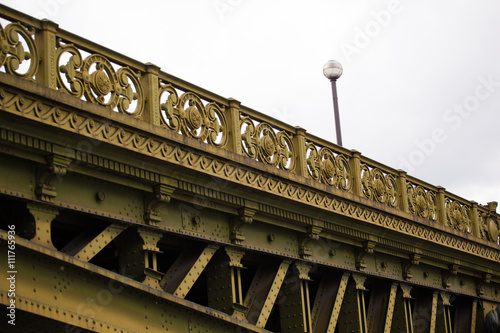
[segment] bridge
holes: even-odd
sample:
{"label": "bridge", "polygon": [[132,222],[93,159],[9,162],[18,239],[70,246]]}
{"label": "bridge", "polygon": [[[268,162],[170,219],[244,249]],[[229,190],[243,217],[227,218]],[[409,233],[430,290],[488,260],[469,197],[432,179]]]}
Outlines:
{"label": "bridge", "polygon": [[142,63],[75,35],[46,20],[38,20],[0,4],[0,208],[0,291],[2,332],[427,332],[483,332],[485,315],[500,303],[500,275],[499,218],[496,201],[480,205],[362,155],[314,136],[302,128],[290,126],[241,104],[238,100],[223,97],[164,72],[154,64]]}

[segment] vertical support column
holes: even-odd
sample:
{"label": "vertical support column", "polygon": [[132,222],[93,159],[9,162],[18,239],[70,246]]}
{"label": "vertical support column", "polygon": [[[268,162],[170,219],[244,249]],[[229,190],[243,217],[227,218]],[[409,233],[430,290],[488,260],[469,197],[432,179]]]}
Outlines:
{"label": "vertical support column", "polygon": [[480,228],[478,216],[478,206],[477,202],[473,201],[471,201],[472,205],[472,207],[469,212],[469,217],[472,223],[472,228],[471,232],[473,235],[481,238]]}
{"label": "vertical support column", "polygon": [[160,117],[160,107],[159,84],[159,75],[160,67],[157,66],[151,63],[146,63],[146,73],[142,75],[141,80],[145,93],[145,108],[143,114],[143,119],[147,122],[154,125],[160,125],[161,122]]}
{"label": "vertical support column", "polygon": [[312,266],[302,262],[295,262],[295,269],[289,271],[289,273],[283,284],[280,294],[280,310],[281,332],[299,333],[312,332],[311,310],[310,305],[309,288],[308,284],[310,280],[308,274]]}
{"label": "vertical support column", "polygon": [[250,286],[244,301],[244,306],[248,308],[246,317],[249,322],[259,327],[263,328],[266,324],[286,275],[289,266],[291,262],[287,258],[279,263],[277,269],[275,266],[268,263],[263,263],[260,265]]}
{"label": "vertical support column", "polygon": [[241,260],[244,255],[243,251],[236,248],[226,246],[223,251],[218,251],[206,269],[207,275],[208,307],[227,313],[241,320],[246,320],[244,313],[243,304],[241,280],[241,270],[243,267]]}
{"label": "vertical support column", "polygon": [[352,277],[347,286],[343,304],[340,311],[340,315],[338,323],[338,332],[354,332],[367,333],[366,310],[364,294],[366,290],[364,283],[367,277],[353,272]]}
{"label": "vertical support column", "polygon": [[59,213],[58,209],[50,206],[31,202],[27,204],[28,210],[34,218],[35,222],[35,236],[31,240],[32,242],[43,246],[52,249],[56,250],[56,249],[52,242],[51,233],[51,223]]}
{"label": "vertical support column", "polygon": [[407,188],[406,179],[407,173],[399,168],[398,173],[398,177],[397,182],[398,186],[398,190],[399,208],[405,212],[409,212],[408,199]]}
{"label": "vertical support column", "polygon": [[296,130],[294,138],[295,152],[296,150],[297,155],[295,159],[296,167],[295,169],[297,174],[304,177],[308,177],[307,163],[306,154],[307,153],[306,148],[306,137],[305,139],[306,130],[298,126],[295,127]]}
{"label": "vertical support column", "polygon": [[444,292],[439,293],[440,298],[437,305],[436,322],[436,328],[435,333],[453,333],[453,324],[451,320],[450,307],[451,305],[450,300],[451,294]]}
{"label": "vertical support column", "polygon": [[243,154],[241,143],[240,113],[240,107],[241,103],[235,99],[229,98],[229,108],[227,114],[229,131],[228,144],[228,149],[238,154]]}
{"label": "vertical support column", "polygon": [[157,244],[163,235],[160,231],[153,230],[142,228],[138,228],[138,233],[144,241],[143,247],[144,255],[144,273],[145,277],[143,283],[151,287],[162,290],[159,283],[163,276],[163,274],[158,271],[157,262],[157,254],[161,252],[157,245]]}
{"label": "vertical support column", "polygon": [[445,204],[445,188],[440,186],[437,187],[438,191],[436,201],[437,207],[438,219],[438,223],[445,225],[447,225],[446,209]]}
{"label": "vertical support column", "polygon": [[394,307],[394,314],[392,320],[392,325],[390,326],[390,330],[385,332],[392,332],[397,333],[402,332],[413,333],[413,322],[411,304],[411,291],[412,287],[407,284],[401,283],[396,295],[396,299]]}
{"label": "vertical support column", "polygon": [[352,175],[353,183],[352,192],[357,195],[360,196],[362,195],[361,174],[361,154],[360,152],[355,150],[351,150],[352,155],[350,159],[350,164]]}
{"label": "vertical support column", "polygon": [[[57,71],[56,44],[56,34],[58,27],[57,23],[47,20],[41,20],[42,26],[35,36],[35,43],[40,53],[41,61],[40,66],[36,75],[36,82],[51,89],[57,89]],[[38,61],[38,59],[32,59],[32,61]]]}

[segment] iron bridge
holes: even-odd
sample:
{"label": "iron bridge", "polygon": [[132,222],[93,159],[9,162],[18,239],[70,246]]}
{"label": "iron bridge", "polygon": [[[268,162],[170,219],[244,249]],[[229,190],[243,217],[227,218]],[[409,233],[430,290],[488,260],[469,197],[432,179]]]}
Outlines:
{"label": "iron bridge", "polygon": [[483,205],[467,200],[369,158],[359,152],[338,146],[245,106],[235,99],[225,98],[169,74],[153,64],[139,62],[68,32],[51,21],[37,19],[0,5],[0,291],[2,332],[430,332],[483,332],[485,315],[500,303],[499,224],[496,201]]}

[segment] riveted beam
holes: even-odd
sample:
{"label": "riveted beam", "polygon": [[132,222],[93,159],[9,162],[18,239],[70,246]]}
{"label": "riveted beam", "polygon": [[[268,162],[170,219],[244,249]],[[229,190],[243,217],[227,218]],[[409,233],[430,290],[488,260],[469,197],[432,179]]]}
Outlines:
{"label": "riveted beam", "polygon": [[112,241],[126,229],[126,226],[116,223],[112,223],[96,236],[92,232],[87,230],[83,232],[61,250],[61,252],[71,255],[80,260],[88,262],[94,257]]}
{"label": "riveted beam", "polygon": [[261,263],[258,268],[250,286],[244,301],[244,306],[248,308],[246,317],[249,322],[255,324],[259,327],[265,327],[285,277],[291,261],[285,258],[278,266],[267,263]]}
{"label": "riveted beam", "polygon": [[367,314],[368,331],[373,333],[382,332],[390,332],[390,326],[392,319],[394,308],[394,304],[395,296],[398,284],[396,283],[390,283],[383,281],[379,281],[371,290]]}
{"label": "riveted beam", "polygon": [[352,276],[347,285],[343,303],[340,312],[340,316],[337,325],[339,332],[355,332],[366,333],[368,332],[366,318],[365,294],[366,289],[364,283],[367,277],[353,272]]}
{"label": "riveted beam", "polygon": [[322,277],[316,296],[313,307],[312,314],[313,332],[318,333],[323,332],[334,333],[337,323],[350,274],[349,272],[346,272],[341,275],[334,275],[326,274]]}
{"label": "riveted beam", "polygon": [[[0,303],[8,306],[13,298],[17,310],[25,311],[37,316],[48,318],[64,323],[66,331],[77,332],[80,328],[94,332],[195,332],[199,331],[208,332],[239,332],[243,329],[250,332],[267,332],[267,331],[218,311],[213,310],[153,288],[122,275],[79,260],[66,254],[52,250],[21,238],[16,238],[16,257],[15,296],[9,296],[7,280],[4,271],[0,273]],[[0,230],[0,248],[5,248],[7,241],[7,232]],[[0,251],[0,262],[7,262],[7,251]],[[48,328],[38,327],[37,332],[49,332]]]}
{"label": "riveted beam", "polygon": [[171,293],[180,298],[185,298],[188,293],[207,265],[219,247],[219,245],[213,244],[208,244],[200,253],[198,249],[189,247],[184,250],[170,268],[160,282],[160,285],[164,291]]}
{"label": "riveted beam", "polygon": [[396,294],[396,298],[394,308],[394,314],[392,320],[392,324],[389,332],[399,333],[400,332],[413,333],[413,325],[411,305],[411,286],[406,284],[400,284],[398,290]]}
{"label": "riveted beam", "polygon": [[232,315],[242,320],[246,320],[241,308],[243,301],[242,297],[241,274],[242,265],[241,260],[244,255],[244,252],[236,248],[226,246],[223,251],[218,251],[214,256],[206,269],[207,275],[207,283],[208,305],[212,308]]}
{"label": "riveted beam", "polygon": [[289,332],[296,333],[311,332],[312,328],[309,289],[308,283],[310,279],[308,273],[311,267],[303,262],[295,262],[294,266],[289,270],[281,288],[279,299],[280,309],[281,332]]}

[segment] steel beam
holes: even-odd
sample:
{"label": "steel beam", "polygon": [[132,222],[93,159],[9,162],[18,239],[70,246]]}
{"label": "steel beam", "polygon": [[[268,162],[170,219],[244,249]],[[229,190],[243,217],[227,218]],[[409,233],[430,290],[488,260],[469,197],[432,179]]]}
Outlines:
{"label": "steel beam", "polygon": [[314,303],[312,312],[313,332],[316,333],[321,333],[325,332],[330,333],[334,333],[337,323],[345,292],[350,275],[349,271],[344,273],[336,275],[325,274],[321,280]]}
{"label": "steel beam", "polygon": [[413,325],[411,305],[410,298],[411,300],[411,286],[402,283],[400,284],[396,294],[395,304],[394,305],[394,314],[392,320],[392,324],[389,331],[385,332],[397,333],[404,332],[409,333],[413,333]]}
{"label": "steel beam", "polygon": [[248,308],[246,316],[248,322],[255,324],[259,327],[265,327],[285,277],[286,273],[291,262],[289,259],[284,259],[278,266],[267,263],[261,263],[258,268],[250,286],[244,301],[244,306]]}
{"label": "steel beam", "polygon": [[[243,266],[241,262],[244,252],[235,248],[229,247],[225,247],[223,251],[218,251],[214,256],[206,269],[207,275],[207,285],[208,303],[209,307],[213,308],[226,313],[234,315],[239,315],[240,307],[237,305],[242,305],[243,301],[242,297],[241,274],[241,270]],[[244,315],[238,317],[244,320]]]}
{"label": "steel beam", "polygon": [[367,333],[366,310],[364,294],[366,290],[364,283],[367,277],[353,272],[352,277],[348,282],[343,303],[340,312],[339,320],[337,325],[339,332],[352,332]]}
{"label": "steel beam", "polygon": [[168,292],[178,297],[185,298],[188,293],[207,265],[219,247],[219,245],[213,244],[209,244],[203,249],[201,253],[195,248],[190,248],[189,246],[181,253],[160,282],[160,285],[164,291]]}
{"label": "steel beam", "polygon": [[308,284],[310,279],[308,273],[311,267],[303,262],[296,262],[292,269],[290,269],[281,288],[279,297],[281,332],[297,333],[312,332],[311,309],[310,305],[309,288]]}
{"label": "steel beam", "polygon": [[370,299],[367,312],[367,321],[368,331],[372,333],[383,332],[390,332],[391,325],[393,316],[395,297],[398,284],[394,283],[391,284],[381,280],[377,285],[372,288],[370,295]]}
{"label": "steel beam", "polygon": [[123,224],[113,223],[107,227],[96,236],[91,230],[85,230],[62,249],[61,252],[71,255],[80,260],[88,262],[110,243],[127,228]]}
{"label": "steel beam", "polygon": [[[74,257],[44,247],[17,237],[15,254],[16,254],[15,296],[11,297],[4,270],[0,271],[0,304],[9,305],[12,299],[15,301],[18,319],[22,319],[23,311],[41,317],[49,318],[66,324],[65,331],[76,332],[79,328],[95,332],[199,332],[239,332],[243,329],[250,332],[269,332],[263,329],[239,320],[221,312],[201,306],[133,280],[127,277],[79,260],[74,260]],[[0,248],[6,248],[7,232],[0,230]],[[7,251],[0,251],[0,262],[7,262]],[[39,326],[36,331],[48,332],[49,328]]]}

